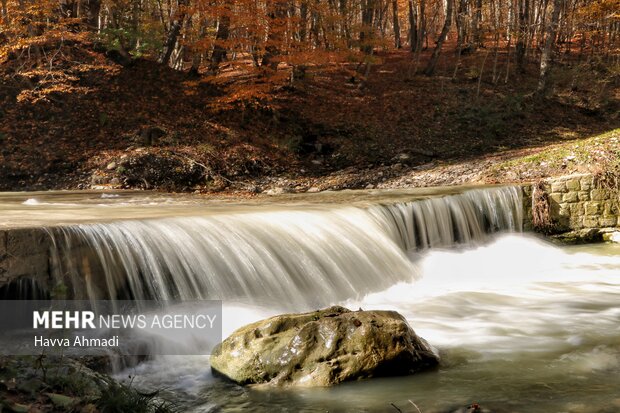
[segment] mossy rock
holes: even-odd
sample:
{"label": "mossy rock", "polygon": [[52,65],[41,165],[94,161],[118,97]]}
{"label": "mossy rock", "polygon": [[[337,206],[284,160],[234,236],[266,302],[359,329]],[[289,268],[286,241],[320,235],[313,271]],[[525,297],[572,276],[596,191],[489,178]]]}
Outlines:
{"label": "mossy rock", "polygon": [[173,405],[159,398],[158,392],[144,394],[129,385],[119,383],[107,375],[96,372],[83,365],[80,360],[64,357],[21,356],[7,357],[2,356],[0,360],[0,413],[9,412],[34,412],[32,406],[36,406],[36,411],[47,412],[67,411],[86,413],[119,412],[148,413],[165,413],[177,411]]}
{"label": "mossy rock", "polygon": [[354,312],[342,307],[333,307],[323,310],[300,314],[287,314],[274,317],[248,325],[236,331],[214,350],[211,360],[211,367],[215,374],[224,376],[240,384],[262,384],[282,386],[328,386],[343,382],[373,377],[407,375],[415,373],[437,366],[438,358],[423,339],[417,336],[401,315],[393,311],[360,311]]}

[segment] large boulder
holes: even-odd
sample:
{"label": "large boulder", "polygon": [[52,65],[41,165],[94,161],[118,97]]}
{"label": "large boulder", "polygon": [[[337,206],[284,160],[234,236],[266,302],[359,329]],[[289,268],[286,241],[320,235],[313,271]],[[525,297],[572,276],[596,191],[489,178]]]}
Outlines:
{"label": "large boulder", "polygon": [[342,307],[333,307],[327,309],[308,313],[280,315],[248,325],[239,329],[215,348],[211,357],[211,367],[215,374],[224,376],[240,384],[264,384],[286,386],[327,386],[347,381],[383,376],[409,375],[436,366],[439,360],[425,341],[417,336],[401,315],[393,311],[351,311]]}

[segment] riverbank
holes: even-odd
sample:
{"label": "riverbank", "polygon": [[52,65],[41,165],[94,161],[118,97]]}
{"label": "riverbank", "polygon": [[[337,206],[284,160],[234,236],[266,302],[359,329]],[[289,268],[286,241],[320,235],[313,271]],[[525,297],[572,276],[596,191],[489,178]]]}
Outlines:
{"label": "riverbank", "polygon": [[[404,51],[378,54],[365,79],[351,79],[355,64],[335,61],[309,67],[305,77],[291,85],[287,77],[264,78],[228,67],[218,77],[192,76],[140,58],[123,67],[89,41],[74,39],[48,46],[59,50],[52,65],[25,67],[10,59],[0,62],[0,144],[0,191],[114,188],[243,195],[367,188],[393,188],[480,183],[520,182],[575,172],[591,172],[617,153],[619,117],[619,77],[612,66],[568,56],[556,65],[553,91],[545,98],[533,94],[538,76],[536,65],[526,66],[524,73],[511,73],[507,82],[475,73],[485,55],[481,52],[462,57],[461,70],[452,78],[453,56],[446,52],[444,68],[434,77],[411,74],[412,55]],[[429,58],[430,50],[421,54],[421,65]],[[551,162],[537,158],[547,154],[553,158]]]}
{"label": "riverbank", "polygon": [[173,404],[162,399],[157,391],[145,393],[140,391],[132,386],[131,377],[126,380],[117,381],[105,373],[93,370],[91,367],[97,363],[97,358],[49,357],[43,354],[39,356],[0,356],[0,411],[15,413],[42,413],[65,412],[88,413],[119,413],[123,412],[146,413],[170,413],[178,411]]}
{"label": "riverbank", "polygon": [[405,153],[394,159],[392,164],[363,168],[351,167],[316,178],[267,178],[257,181],[256,185],[269,195],[290,192],[311,192],[327,190],[354,189],[391,189],[455,185],[514,184],[535,182],[574,174],[613,175],[620,173],[620,128],[605,133],[581,139],[572,139],[543,147],[515,150],[462,160],[448,161],[438,160],[415,166],[408,163],[409,156]]}

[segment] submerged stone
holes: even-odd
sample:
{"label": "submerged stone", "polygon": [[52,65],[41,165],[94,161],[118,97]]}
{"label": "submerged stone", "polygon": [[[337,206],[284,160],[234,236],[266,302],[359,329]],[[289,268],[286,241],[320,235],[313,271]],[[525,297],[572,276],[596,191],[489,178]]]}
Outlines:
{"label": "submerged stone", "polygon": [[211,367],[215,374],[222,375],[239,384],[264,384],[284,386],[328,386],[347,381],[375,377],[413,374],[436,366],[439,360],[426,342],[415,334],[402,315],[392,311],[351,311],[342,307],[332,307],[327,309],[308,313],[280,315],[248,325],[237,330],[215,349],[211,357]]}

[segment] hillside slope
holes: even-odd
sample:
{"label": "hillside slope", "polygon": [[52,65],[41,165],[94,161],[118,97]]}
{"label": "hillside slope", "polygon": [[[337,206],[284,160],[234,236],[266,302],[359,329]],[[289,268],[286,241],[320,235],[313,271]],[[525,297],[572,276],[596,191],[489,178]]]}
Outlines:
{"label": "hillside slope", "polygon": [[[230,66],[219,78],[193,77],[141,58],[124,67],[114,62],[113,56],[80,39],[65,39],[49,48],[57,51],[49,61],[25,64],[18,56],[10,56],[0,63],[0,190],[103,188],[133,188],[209,192],[219,191],[272,192],[329,189],[430,185],[471,182],[497,182],[531,179],[536,173],[511,172],[510,159],[538,153],[548,146],[582,139],[620,127],[619,109],[619,75],[595,62],[564,64],[555,77],[556,89],[552,97],[542,99],[530,93],[535,89],[536,67],[521,75],[512,74],[508,81],[493,82],[491,72],[478,77],[481,55],[466,56],[457,77],[412,75],[412,54],[400,51],[379,56],[366,78],[357,75],[352,64],[331,64],[309,68],[305,78],[290,85],[285,68],[279,77],[248,76]],[[443,74],[452,74],[451,54],[446,52]],[[563,169],[545,171],[544,164],[540,175],[559,172]]]}

